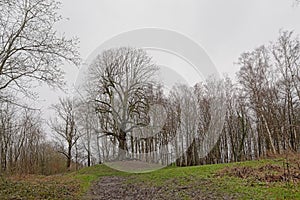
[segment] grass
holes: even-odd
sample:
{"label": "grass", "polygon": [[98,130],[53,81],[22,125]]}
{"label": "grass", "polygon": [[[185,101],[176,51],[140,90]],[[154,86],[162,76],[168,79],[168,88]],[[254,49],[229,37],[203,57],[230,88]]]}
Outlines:
{"label": "grass", "polygon": [[22,176],[14,176],[4,179],[0,180],[0,199],[6,200],[10,199],[19,200],[24,199],[28,200],[45,199],[53,200],[57,199],[63,199],[67,200],[70,199],[80,199],[81,194],[80,191],[81,190],[79,181],[62,175],[58,176],[59,175],[53,176],[46,176],[30,175]]}
{"label": "grass", "polygon": [[[189,199],[196,193],[200,192],[204,195],[212,195],[220,198],[226,196],[229,198],[242,199],[300,199],[300,186],[299,182],[292,182],[280,181],[274,182],[263,181],[251,176],[246,176],[243,178],[233,175],[229,172],[239,169],[249,169],[258,170],[268,165],[277,166],[282,166],[283,161],[279,158],[275,159],[266,159],[258,161],[250,161],[238,163],[222,164],[209,165],[190,167],[169,167],[148,173],[133,174],[117,171],[104,165],[98,165],[81,169],[79,171],[57,176],[37,176],[11,177],[0,183],[0,199],[80,199],[85,192],[90,188],[93,182],[105,176],[121,176],[126,178],[126,184],[138,185],[140,187],[148,187],[163,188],[166,196],[171,192],[175,192],[182,199]],[[277,171],[267,171],[266,173],[276,175]],[[264,170],[261,175],[263,177]]]}

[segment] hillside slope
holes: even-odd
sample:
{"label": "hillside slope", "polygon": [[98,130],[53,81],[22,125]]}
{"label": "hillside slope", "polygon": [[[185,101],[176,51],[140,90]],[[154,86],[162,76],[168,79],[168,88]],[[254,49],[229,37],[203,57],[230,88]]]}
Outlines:
{"label": "hillside slope", "polygon": [[165,199],[300,199],[300,171],[298,159],[290,159],[287,165],[286,159],[280,158],[275,158],[255,161],[225,164],[220,164],[180,168],[178,167],[169,167],[149,173],[145,173],[135,174],[122,172],[111,169],[104,165],[98,165],[63,175],[49,176],[24,176],[12,177],[2,180],[0,184],[0,199],[125,199]]}

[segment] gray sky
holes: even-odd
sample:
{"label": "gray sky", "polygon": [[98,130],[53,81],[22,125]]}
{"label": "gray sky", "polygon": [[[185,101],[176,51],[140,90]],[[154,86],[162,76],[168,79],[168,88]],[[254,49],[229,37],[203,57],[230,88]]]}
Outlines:
{"label": "gray sky", "polygon": [[[153,27],[173,30],[183,34],[191,38],[204,48],[216,66],[220,73],[228,73],[232,78],[239,68],[234,63],[242,52],[250,50],[277,38],[280,29],[289,30],[294,30],[296,34],[300,34],[300,7],[293,6],[293,0],[179,0],[81,0],[63,0],[62,5],[61,14],[70,20],[63,20],[57,27],[60,33],[64,31],[67,36],[78,36],[80,40],[80,51],[83,59],[85,59],[103,42],[115,35],[138,28]],[[66,66],[66,77],[69,83],[74,83],[78,73],[78,69],[74,67]],[[49,100],[49,90],[43,90],[40,97]],[[53,101],[48,101],[48,105]]]}
{"label": "gray sky", "polygon": [[[233,63],[242,52],[252,49],[277,37],[279,29],[295,30],[296,33],[300,33],[300,7],[293,6],[293,0],[186,0],[97,0],[63,0],[62,15],[71,20],[62,22],[58,29],[64,32],[68,35],[77,35],[81,40],[80,50],[84,59],[98,46],[103,42],[113,36],[123,32],[139,28],[150,27],[154,27],[170,29],[181,33],[191,38],[201,45],[206,51],[220,72],[226,72],[233,75],[238,69]],[[75,69],[71,76],[74,79]]]}

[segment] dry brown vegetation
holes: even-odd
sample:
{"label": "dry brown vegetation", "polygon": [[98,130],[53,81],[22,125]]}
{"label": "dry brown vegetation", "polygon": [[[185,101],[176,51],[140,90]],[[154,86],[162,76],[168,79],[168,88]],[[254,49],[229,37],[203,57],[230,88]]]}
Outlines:
{"label": "dry brown vegetation", "polygon": [[279,158],[274,159],[277,163],[268,163],[264,165],[260,166],[242,166],[226,167],[218,172],[216,175],[220,177],[229,176],[236,177],[244,179],[253,179],[257,181],[266,182],[285,182],[300,183],[300,164],[299,155],[291,155],[291,154],[287,157],[283,158]]}

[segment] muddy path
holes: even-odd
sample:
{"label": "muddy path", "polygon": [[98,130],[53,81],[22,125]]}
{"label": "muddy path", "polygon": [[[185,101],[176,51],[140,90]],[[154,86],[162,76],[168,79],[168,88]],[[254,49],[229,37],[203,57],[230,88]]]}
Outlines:
{"label": "muddy path", "polygon": [[219,192],[216,188],[211,185],[212,183],[207,180],[199,180],[192,184],[185,186],[181,186],[175,182],[177,180],[170,180],[166,182],[164,186],[150,186],[144,183],[133,183],[129,180],[134,178],[134,176],[119,177],[117,176],[107,176],[102,178],[94,183],[83,199],[96,200],[141,200],[165,200],[174,199],[174,200],[187,199],[238,199],[233,195],[223,194]]}

